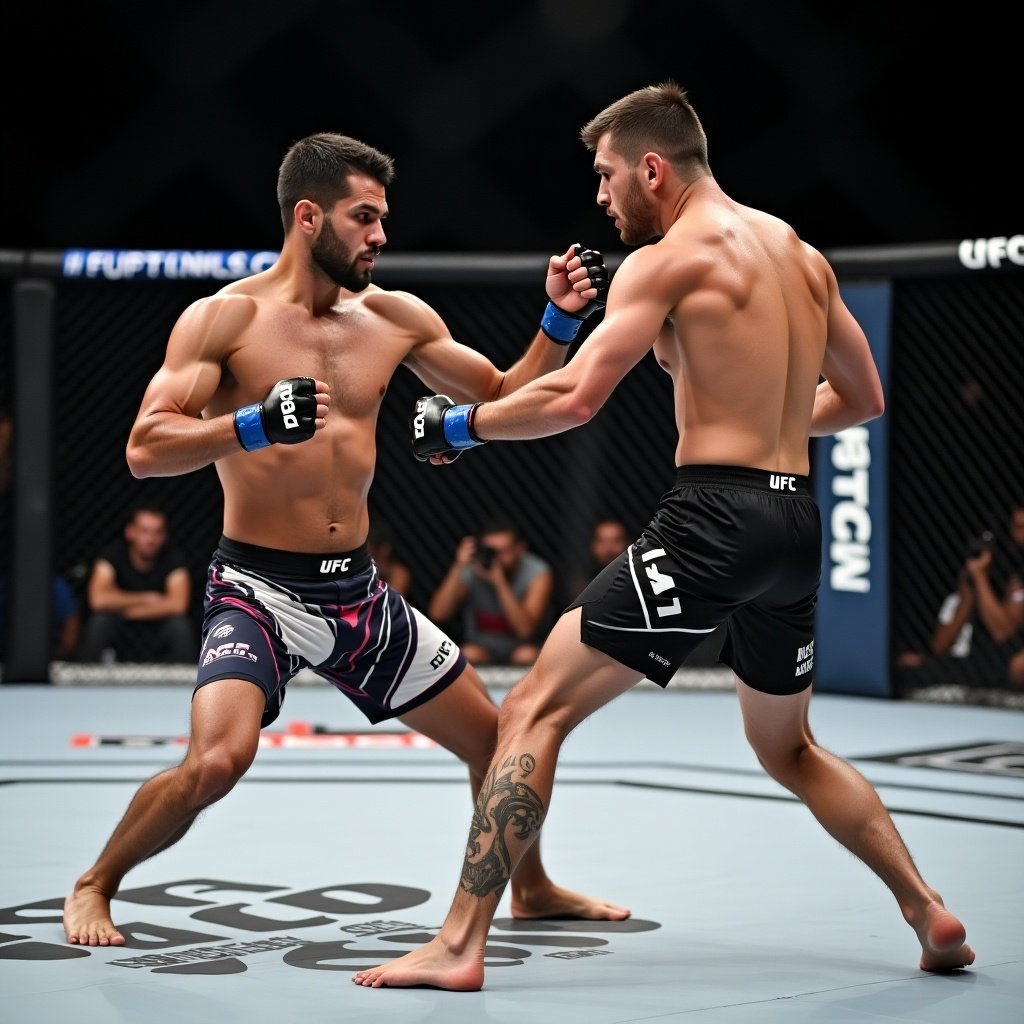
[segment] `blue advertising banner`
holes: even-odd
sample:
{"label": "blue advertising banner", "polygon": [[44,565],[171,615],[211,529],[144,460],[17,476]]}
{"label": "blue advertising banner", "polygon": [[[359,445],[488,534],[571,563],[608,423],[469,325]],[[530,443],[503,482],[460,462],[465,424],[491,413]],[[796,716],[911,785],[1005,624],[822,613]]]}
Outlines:
{"label": "blue advertising banner", "polygon": [[[871,696],[890,696],[889,625],[890,621],[888,443],[887,415],[875,420],[816,440],[812,473],[816,497],[821,510],[823,532],[822,577],[817,614],[815,653],[815,686],[818,691]],[[867,334],[887,399],[889,394],[891,319],[891,286],[887,281],[841,284],[842,297]]]}
{"label": "blue advertising banner", "polygon": [[157,279],[180,280],[234,280],[258,273],[272,266],[279,257],[279,252],[236,250],[193,251],[185,250],[93,250],[69,249],[62,254],[61,273],[64,278],[91,278],[113,280],[153,280]]}

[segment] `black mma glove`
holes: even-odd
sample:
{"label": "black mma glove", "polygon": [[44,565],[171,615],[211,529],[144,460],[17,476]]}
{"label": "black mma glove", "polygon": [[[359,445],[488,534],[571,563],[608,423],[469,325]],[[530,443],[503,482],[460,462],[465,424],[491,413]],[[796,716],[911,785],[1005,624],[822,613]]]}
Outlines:
{"label": "black mma glove", "polygon": [[263,401],[237,409],[233,414],[234,428],[240,444],[245,451],[254,451],[276,443],[293,444],[308,440],[314,435],[317,404],[315,380],[310,377],[294,377],[277,382]]}
{"label": "black mma glove", "polygon": [[586,319],[605,305],[609,283],[609,276],[600,251],[584,248],[577,243],[574,247],[575,253],[587,269],[591,285],[599,291],[597,297],[581,310],[574,313],[565,312],[549,300],[541,322],[541,328],[548,338],[560,344],[571,344],[576,338],[580,328]]}
{"label": "black mma glove", "polygon": [[413,452],[418,461],[428,461],[431,456],[444,455],[452,462],[464,449],[487,443],[475,434],[472,428],[472,420],[479,403],[468,405],[456,405],[451,398],[445,395],[433,395],[417,399],[410,421],[410,428]]}

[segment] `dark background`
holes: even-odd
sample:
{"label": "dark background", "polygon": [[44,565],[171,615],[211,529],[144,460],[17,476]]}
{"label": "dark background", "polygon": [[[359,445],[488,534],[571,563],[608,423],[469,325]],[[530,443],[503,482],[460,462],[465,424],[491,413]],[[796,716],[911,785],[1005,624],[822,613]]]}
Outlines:
{"label": "dark background", "polygon": [[1,248],[278,248],[282,234],[274,194],[278,163],[290,142],[313,131],[330,130],[354,135],[397,158],[388,229],[392,251],[553,251],[576,239],[611,251],[621,244],[592,202],[597,183],[577,131],[601,107],[634,89],[672,76],[687,89],[709,135],[712,170],[735,199],[777,213],[819,248],[975,238],[1020,232],[1019,160],[1010,154],[1020,115],[1010,107],[1020,88],[1018,38],[987,4],[956,8],[943,17],[935,4],[586,0],[488,4],[292,1],[271,4],[217,1],[173,4],[9,5],[4,15]]}

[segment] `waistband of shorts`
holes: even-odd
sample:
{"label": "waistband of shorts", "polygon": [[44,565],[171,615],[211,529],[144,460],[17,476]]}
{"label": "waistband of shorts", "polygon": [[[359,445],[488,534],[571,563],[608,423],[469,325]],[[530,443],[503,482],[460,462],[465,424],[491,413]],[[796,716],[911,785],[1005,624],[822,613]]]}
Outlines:
{"label": "waistband of shorts", "polygon": [[270,573],[304,578],[329,580],[353,577],[367,570],[372,565],[367,543],[352,551],[321,553],[301,553],[267,548],[236,541],[221,535],[214,557],[229,563]]}
{"label": "waistband of shorts", "polygon": [[692,464],[676,467],[675,486],[702,485],[737,487],[782,495],[811,495],[809,477],[747,467],[723,465]]}

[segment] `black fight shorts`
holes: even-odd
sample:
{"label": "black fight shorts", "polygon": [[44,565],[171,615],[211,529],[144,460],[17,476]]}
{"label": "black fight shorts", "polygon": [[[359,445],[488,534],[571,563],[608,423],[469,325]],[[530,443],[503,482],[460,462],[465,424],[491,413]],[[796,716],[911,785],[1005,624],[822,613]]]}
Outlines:
{"label": "black fight shorts", "polygon": [[807,478],[739,467],[698,465],[678,467],[674,488],[663,496],[657,513],[637,541],[604,569],[568,607],[582,607],[581,640],[665,687],[695,647],[724,621],[727,630],[719,660],[733,669],[743,682],[755,689],[777,695],[798,693],[812,683],[815,613],[821,566],[821,525],[818,507],[810,492]]}

